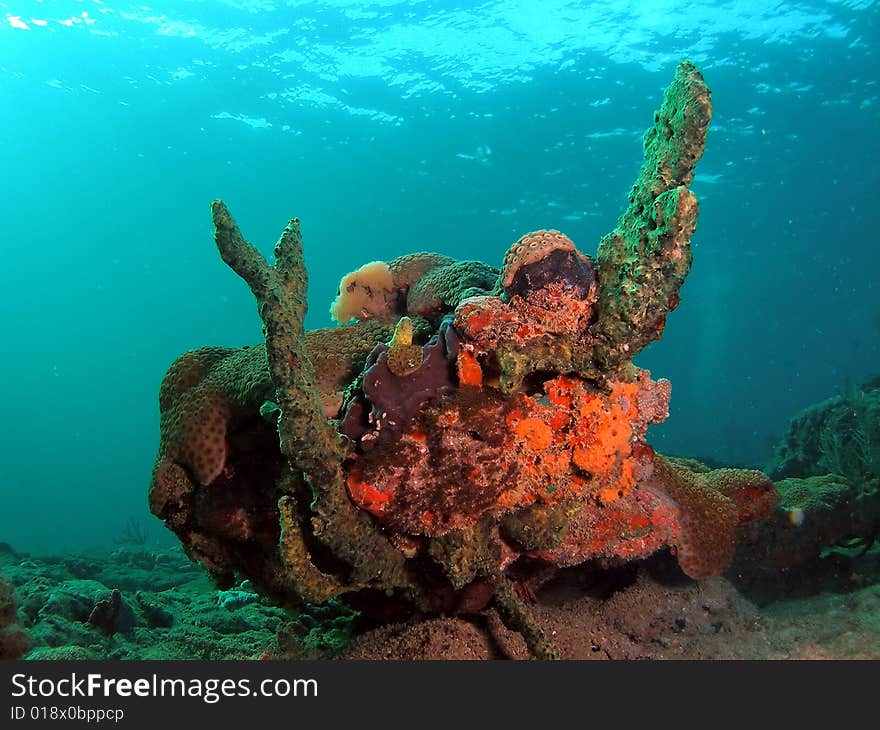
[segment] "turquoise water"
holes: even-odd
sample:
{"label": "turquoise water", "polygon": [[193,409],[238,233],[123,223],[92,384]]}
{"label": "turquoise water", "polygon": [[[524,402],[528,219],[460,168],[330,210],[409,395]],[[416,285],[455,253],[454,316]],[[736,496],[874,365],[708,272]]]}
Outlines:
{"label": "turquoise water", "polygon": [[113,541],[129,518],[143,519],[161,540],[165,530],[146,511],[146,492],[158,438],[157,386],[169,364],[180,352],[208,344],[234,346],[260,341],[260,327],[251,295],[215,254],[208,204],[215,196],[226,200],[247,237],[267,253],[289,217],[301,217],[310,274],[309,327],[330,325],[328,309],[341,275],[369,261],[422,249],[497,263],[510,243],[534,228],[560,228],[588,254],[614,225],[641,163],[641,138],[680,59],[694,59],[714,92],[715,114],[694,187],[701,201],[694,267],[664,336],[636,360],[673,383],[672,417],[648,436],[659,449],[737,464],[762,465],[795,412],[880,371],[880,318],[876,282],[876,197],[880,175],[880,89],[877,78],[878,6],[873,2],[408,2],[276,2],[268,0],[201,2],[32,2],[0,1],[0,147],[3,284],[0,294],[2,430],[0,538],[21,550],[69,550]]}

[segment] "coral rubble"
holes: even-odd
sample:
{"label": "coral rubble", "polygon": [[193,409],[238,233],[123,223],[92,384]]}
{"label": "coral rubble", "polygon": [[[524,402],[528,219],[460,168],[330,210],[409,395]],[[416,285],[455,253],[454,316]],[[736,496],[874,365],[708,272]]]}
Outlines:
{"label": "coral rubble", "polygon": [[692,261],[689,242],[696,223],[697,202],[689,188],[711,116],[710,94],[696,66],[683,62],[645,138],[645,162],[617,229],[601,241],[595,259],[581,252],[565,234],[554,230],[531,232],[512,244],[499,268],[425,252],[365,265],[343,278],[331,313],[345,326],[309,334],[303,329],[307,283],[299,221],[291,220],[276,245],[273,266],[243,237],[223,202],[212,203],[216,243],[223,260],[249,285],[264,323],[265,344],[240,350],[207,348],[183,355],[171,368],[160,391],[161,441],[150,490],[150,507],[180,538],[190,555],[203,563],[222,587],[243,576],[283,606],[373,595],[409,601],[425,610],[479,610],[492,601],[507,624],[521,634],[536,657],[557,654],[511,583],[510,570],[526,561],[554,566],[645,557],[663,547],[675,549],[683,571],[696,579],[718,574],[732,561],[739,525],[767,516],[776,497],[773,485],[759,472],[725,470],[703,473],[655,454],[645,441],[647,427],[668,417],[669,383],[635,367],[631,358],[660,335]]}
{"label": "coral rubble", "polygon": [[[524,599],[521,584],[513,583],[513,592],[501,597],[512,601],[506,620],[516,628],[512,632],[500,621],[501,605],[475,615],[428,616],[417,622],[390,614],[380,624],[339,601],[303,606],[291,612],[275,607],[244,580],[228,591],[217,591],[200,568],[187,560],[179,547],[158,548],[130,545],[108,551],[48,556],[0,553],[0,572],[15,588],[18,599],[17,621],[30,638],[31,648],[22,658],[30,660],[223,659],[293,658],[424,659],[495,659],[528,657],[528,647],[522,635],[536,625],[552,636],[556,652],[565,659],[654,658],[879,658],[880,650],[880,588],[855,582],[847,592],[805,596],[760,608],[735,589],[728,576],[693,583],[677,576],[667,554],[606,568],[591,562],[561,571]],[[122,598],[115,632],[109,635],[87,620],[94,607],[112,597],[112,586],[117,586]],[[486,587],[471,586],[457,602],[463,610],[486,601]],[[866,578],[880,576],[880,564]]]}

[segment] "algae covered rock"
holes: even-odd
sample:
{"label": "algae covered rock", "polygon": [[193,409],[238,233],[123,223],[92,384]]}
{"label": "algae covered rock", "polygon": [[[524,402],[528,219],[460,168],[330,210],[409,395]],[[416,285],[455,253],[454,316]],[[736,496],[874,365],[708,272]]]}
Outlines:
{"label": "algae covered rock", "polygon": [[[492,601],[504,621],[522,635],[536,656],[556,656],[510,581],[509,567],[535,559],[561,567],[600,557],[631,561],[666,547],[678,547],[682,569],[697,578],[719,573],[731,557],[739,523],[763,516],[774,489],[764,475],[729,469],[722,489],[704,477],[672,472],[645,441],[647,428],[668,418],[669,383],[633,365],[632,357],[660,335],[691,265],[690,238],[696,224],[697,204],[690,187],[711,116],[711,93],[694,64],[682,62],[645,137],[644,163],[619,224],[590,257],[560,230],[531,231],[510,245],[501,267],[422,253],[366,264],[343,279],[332,311],[339,322],[358,321],[326,332],[325,346],[314,350],[304,327],[307,285],[300,221],[290,219],[275,247],[272,265],[245,239],[223,201],[211,204],[216,246],[223,260],[250,287],[264,325],[265,343],[241,352],[208,347],[180,356],[160,388],[160,444],[150,489],[150,506],[224,590],[246,577],[258,591],[288,609],[338,598],[408,603],[422,610],[480,610]],[[342,373],[332,387],[343,395],[340,410],[325,385],[319,350],[335,350],[359,327],[394,325],[363,351],[362,371]]]}
{"label": "algae covered rock", "polygon": [[862,386],[848,393],[808,407],[793,419],[786,435],[777,446],[769,471],[774,478],[817,476],[827,474],[837,474],[856,484],[880,481],[880,379],[875,378],[865,382]]}
{"label": "algae covered rock", "polygon": [[777,446],[768,472],[777,478],[780,501],[772,518],[759,532],[757,538],[745,547],[743,556],[762,571],[789,570],[813,564],[829,549],[843,547],[865,552],[873,545],[880,531],[880,380],[874,378],[848,393],[810,406],[794,417],[788,432]]}
{"label": "algae covered rock", "polygon": [[775,483],[781,498],[772,516],[762,527],[756,539],[743,545],[742,553],[763,572],[790,570],[815,562],[827,548],[838,546],[858,546],[869,547],[880,526],[880,494],[874,491],[866,492],[843,477],[830,474],[801,479],[788,477]]}
{"label": "algae covered rock", "polygon": [[666,315],[680,304],[679,290],[691,267],[690,237],[695,228],[698,210],[697,198],[690,189],[696,163],[702,155],[712,111],[711,95],[698,69],[690,62],[679,64],[674,82],[667,89],[655,123],[645,134],[645,156],[643,165],[629,198],[629,206],[614,231],[603,239],[598,250],[599,280],[599,309],[596,330],[596,359],[606,367],[629,360],[649,343],[660,338],[665,325]]}

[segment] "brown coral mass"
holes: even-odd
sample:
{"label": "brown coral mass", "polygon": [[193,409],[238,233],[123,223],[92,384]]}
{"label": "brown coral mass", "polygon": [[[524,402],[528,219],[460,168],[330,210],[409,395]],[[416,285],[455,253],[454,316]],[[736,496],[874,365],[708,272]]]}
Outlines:
{"label": "brown coral mass", "polygon": [[[710,93],[693,64],[682,63],[646,138],[645,161],[619,226],[600,243],[596,266],[559,230],[538,231],[525,235],[508,250],[502,269],[425,253],[367,265],[344,278],[334,312],[338,318],[371,320],[317,334],[304,333],[307,279],[299,221],[291,219],[277,242],[273,266],[245,240],[222,201],[212,203],[216,244],[224,261],[250,285],[264,324],[266,345],[240,350],[205,348],[183,356],[170,371],[161,389],[161,444],[150,493],[151,509],[182,538],[189,552],[226,583],[242,575],[283,603],[316,602],[366,589],[409,595],[422,608],[437,594],[431,560],[455,591],[470,585],[493,587],[501,618],[522,635],[536,657],[555,654],[508,582],[507,568],[522,555],[565,566],[593,558],[615,561],[644,556],[664,546],[675,549],[683,571],[696,579],[718,573],[730,563],[739,524],[765,516],[775,497],[773,486],[758,472],[718,470],[659,456],[644,442],[647,426],[668,417],[669,385],[634,366],[632,357],[660,334],[690,267],[689,240],[696,224],[697,200],[688,188],[703,147],[711,111]],[[436,335],[420,369],[402,378],[385,368],[385,347],[365,370],[371,346],[388,341],[391,321],[411,314],[391,349],[392,367],[405,371],[416,361],[409,326],[420,327],[418,342]],[[352,397],[343,424],[370,427],[357,439],[328,421],[343,389]]]}
{"label": "brown coral mass", "polygon": [[[167,374],[160,389],[160,460],[166,459],[186,465],[201,484],[209,484],[221,473],[227,457],[227,425],[236,407],[236,397],[248,391],[247,383],[261,387],[265,399],[271,392],[272,386],[265,363],[265,352],[259,353],[258,349],[240,350],[225,348],[202,348],[179,357]],[[250,373],[254,376],[241,380],[239,375]]]}
{"label": "brown coral mass", "polygon": [[[712,486],[711,471],[708,475],[693,471],[683,464],[655,455],[652,481],[644,487],[658,496],[668,498],[675,506],[677,529],[673,530],[679,565],[689,577],[699,579],[719,574],[731,563],[734,553],[739,512],[734,501]],[[728,489],[733,489],[737,470],[725,470],[728,472],[720,481],[728,484]],[[752,474],[746,473],[745,478],[750,479]]]}
{"label": "brown coral mass", "polygon": [[[189,469],[197,481],[204,485],[211,484],[222,472],[229,456],[229,430],[231,424],[258,417],[262,403],[274,398],[274,388],[269,371],[264,344],[239,349],[208,347],[187,353],[178,358],[165,376],[160,389],[160,447],[157,462],[168,461],[180,464]],[[379,342],[387,340],[393,332],[394,324],[386,320],[370,320],[333,328],[315,330],[306,334],[306,349],[315,368],[320,395],[328,417],[333,417],[341,402],[341,392],[360,371],[370,350]]]}
{"label": "brown coral mass", "polygon": [[387,263],[392,276],[393,284],[395,289],[405,291],[428,273],[432,269],[454,263],[455,259],[438,253],[419,252],[398,257]]}

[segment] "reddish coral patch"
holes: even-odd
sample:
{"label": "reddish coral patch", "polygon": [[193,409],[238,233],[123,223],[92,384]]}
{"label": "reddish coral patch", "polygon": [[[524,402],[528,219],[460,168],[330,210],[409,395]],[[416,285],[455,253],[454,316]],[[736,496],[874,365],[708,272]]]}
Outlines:
{"label": "reddish coral patch", "polygon": [[516,426],[515,433],[523,438],[526,446],[530,449],[536,451],[542,451],[548,449],[552,443],[553,439],[553,435],[549,426],[538,418],[524,418]]}
{"label": "reddish coral patch", "polygon": [[483,376],[482,370],[476,358],[469,352],[465,350],[461,350],[458,355],[457,360],[457,373],[460,386],[473,386],[478,387],[482,386]]}
{"label": "reddish coral patch", "polygon": [[372,486],[360,480],[356,470],[348,475],[346,482],[349,493],[353,501],[360,507],[368,511],[378,517],[381,517],[394,496],[389,493],[385,493],[378,490]]}

